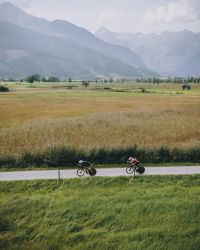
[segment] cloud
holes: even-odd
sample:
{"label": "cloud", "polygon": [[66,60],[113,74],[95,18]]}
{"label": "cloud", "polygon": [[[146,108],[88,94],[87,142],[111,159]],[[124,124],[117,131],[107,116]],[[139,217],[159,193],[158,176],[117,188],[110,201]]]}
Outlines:
{"label": "cloud", "polygon": [[103,0],[99,1],[89,0],[0,0],[0,3],[8,1],[14,4],[28,13],[32,15],[44,18],[49,20],[60,19],[66,20],[78,25],[86,28],[93,32],[97,30],[99,27],[104,26],[116,32],[127,32],[131,33],[138,32],[151,33],[149,32],[160,33],[166,30],[177,31],[184,29],[188,29],[196,32],[200,32],[200,0],[130,0]]}
{"label": "cloud", "polygon": [[159,6],[153,11],[149,11],[144,15],[144,19],[146,23],[156,24],[162,22],[166,23],[175,22],[194,22],[200,19],[200,1],[198,0],[178,0],[172,2],[167,5],[163,6]]}
{"label": "cloud", "polygon": [[124,14],[122,12],[116,11],[106,11],[108,12],[104,12],[100,14],[98,18],[98,22],[102,24],[100,25],[108,24],[114,21],[115,22],[119,22],[123,20]]}

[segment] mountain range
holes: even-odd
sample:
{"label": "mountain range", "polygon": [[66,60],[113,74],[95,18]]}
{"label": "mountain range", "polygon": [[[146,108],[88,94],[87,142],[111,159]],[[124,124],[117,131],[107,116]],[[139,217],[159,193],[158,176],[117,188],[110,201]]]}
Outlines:
{"label": "mountain range", "polygon": [[145,77],[151,77],[159,75],[148,68],[141,57],[131,49],[121,45],[114,45],[106,42],[97,37],[85,29],[63,20],[56,20],[52,22],[47,20],[30,15],[10,3],[1,3],[0,9],[0,78],[12,77],[13,78],[21,78],[31,74],[39,74],[43,76],[57,76],[61,78],[66,78],[71,77],[74,79],[88,79],[100,77],[128,78]]}
{"label": "mountain range", "polygon": [[126,33],[118,33],[112,32],[107,29],[102,27],[94,34],[99,38],[103,40],[108,43],[118,45],[125,46],[141,56],[148,68],[159,73],[160,75],[165,76],[180,76],[184,77],[191,76],[200,76],[200,33],[196,33],[186,30],[178,32],[164,32],[160,34]]}
{"label": "mountain range", "polygon": [[51,22],[47,20],[33,16],[27,13],[10,3],[2,3],[0,6],[0,78],[22,78],[32,74],[39,74],[43,76],[56,76],[65,79],[70,77],[74,79],[115,78],[134,78],[164,76],[179,76],[183,77],[192,76],[200,76],[200,33],[196,33],[186,30],[178,32],[164,32],[160,34],[126,33],[116,33],[104,28],[99,29],[94,35],[86,29],[75,25],[69,22],[61,20],[55,20]]}

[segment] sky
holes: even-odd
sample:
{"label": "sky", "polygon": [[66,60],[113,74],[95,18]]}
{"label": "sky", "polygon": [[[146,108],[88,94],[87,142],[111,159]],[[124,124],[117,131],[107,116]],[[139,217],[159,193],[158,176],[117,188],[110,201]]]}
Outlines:
{"label": "sky", "polygon": [[[200,0],[98,0],[21,0],[8,0],[12,3],[29,13],[36,16],[50,20],[61,19],[65,20],[86,28],[92,32],[94,32],[100,28],[103,27],[115,32],[126,32],[133,33],[137,32],[148,33],[160,33],[166,31],[178,31],[187,29],[196,32],[200,32]],[[0,0],[0,2],[4,2],[7,0]]]}

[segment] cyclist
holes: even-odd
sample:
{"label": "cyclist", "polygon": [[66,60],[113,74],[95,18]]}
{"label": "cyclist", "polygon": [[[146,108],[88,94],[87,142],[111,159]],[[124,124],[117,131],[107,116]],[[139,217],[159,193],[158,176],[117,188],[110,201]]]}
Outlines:
{"label": "cyclist", "polygon": [[86,173],[90,175],[91,176],[97,175],[96,174],[97,172],[95,168],[94,169],[94,164],[92,162],[81,160],[80,159],[77,165],[79,166],[79,167],[77,171],[77,175],[81,177],[82,175],[83,177],[84,173]]}
{"label": "cyclist", "polygon": [[83,167],[87,167],[91,165],[91,162],[82,160],[80,160],[79,163],[79,165]]}
{"label": "cyclist", "polygon": [[132,156],[130,158],[129,156],[127,163],[128,161],[129,165],[130,166],[126,167],[126,172],[129,174],[131,174],[136,172],[140,174],[143,174],[145,172],[145,168],[144,167],[136,157]]}
{"label": "cyclist", "polygon": [[137,158],[133,157],[129,157],[129,159],[128,160],[131,165],[133,165],[137,166],[141,163],[140,162]]}

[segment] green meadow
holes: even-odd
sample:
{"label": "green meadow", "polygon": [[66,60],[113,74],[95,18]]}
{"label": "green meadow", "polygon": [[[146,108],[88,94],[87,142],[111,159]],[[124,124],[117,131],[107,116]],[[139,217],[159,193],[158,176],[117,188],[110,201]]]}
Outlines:
{"label": "green meadow", "polygon": [[27,250],[25,249],[35,250],[39,249],[46,250],[54,249],[61,250],[87,250],[92,249],[105,250],[109,249],[122,250],[144,249],[153,250],[198,250],[200,243],[200,178],[197,176],[179,176],[145,177],[139,177],[135,178],[131,177],[105,178],[90,178],[56,181],[10,182],[0,182],[0,248],[8,250]]}

